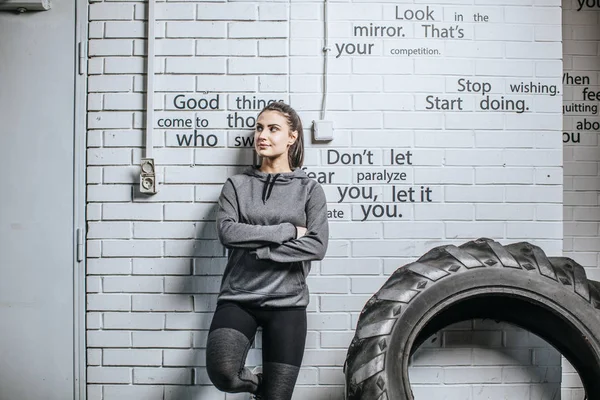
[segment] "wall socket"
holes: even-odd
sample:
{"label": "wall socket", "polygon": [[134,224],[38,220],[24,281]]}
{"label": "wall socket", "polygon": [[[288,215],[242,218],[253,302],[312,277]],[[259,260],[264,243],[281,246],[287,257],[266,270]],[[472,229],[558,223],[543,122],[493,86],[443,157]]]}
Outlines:
{"label": "wall socket", "polygon": [[313,133],[315,141],[329,141],[333,140],[333,121],[327,121],[322,120],[318,121],[313,121]]}
{"label": "wall socket", "polygon": [[141,193],[149,194],[153,194],[157,193],[156,174],[155,166],[153,158],[142,158],[141,161],[140,189]]}

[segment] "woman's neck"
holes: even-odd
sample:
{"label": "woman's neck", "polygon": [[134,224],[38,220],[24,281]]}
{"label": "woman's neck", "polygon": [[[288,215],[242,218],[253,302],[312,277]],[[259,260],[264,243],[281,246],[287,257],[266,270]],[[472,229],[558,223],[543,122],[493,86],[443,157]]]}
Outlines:
{"label": "woman's neck", "polygon": [[274,173],[284,173],[291,172],[291,170],[287,156],[285,157],[279,157],[275,159],[263,158],[262,163],[259,169],[261,172],[273,174]]}

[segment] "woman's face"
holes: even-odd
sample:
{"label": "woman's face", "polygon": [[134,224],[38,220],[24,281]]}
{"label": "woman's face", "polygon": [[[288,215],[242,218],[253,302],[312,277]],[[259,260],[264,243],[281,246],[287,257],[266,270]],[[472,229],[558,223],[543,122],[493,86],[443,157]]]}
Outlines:
{"label": "woman's face", "polygon": [[277,158],[283,155],[287,158],[288,148],[295,142],[298,133],[296,131],[290,132],[290,130],[287,118],[281,113],[277,111],[268,110],[260,114],[256,123],[254,137],[255,149],[261,157],[272,158]]}

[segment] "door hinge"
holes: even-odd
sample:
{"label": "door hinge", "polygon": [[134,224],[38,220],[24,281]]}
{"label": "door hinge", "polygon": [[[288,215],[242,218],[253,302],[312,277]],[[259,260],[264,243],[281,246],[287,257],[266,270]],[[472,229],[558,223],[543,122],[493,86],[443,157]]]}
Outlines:
{"label": "door hinge", "polygon": [[84,253],[83,232],[81,228],[76,229],[76,254],[77,260],[78,262],[82,262],[84,258]]}
{"label": "door hinge", "polygon": [[85,47],[84,42],[79,41],[81,42],[78,42],[78,71],[79,75],[83,75],[86,71],[86,66],[87,56]]}

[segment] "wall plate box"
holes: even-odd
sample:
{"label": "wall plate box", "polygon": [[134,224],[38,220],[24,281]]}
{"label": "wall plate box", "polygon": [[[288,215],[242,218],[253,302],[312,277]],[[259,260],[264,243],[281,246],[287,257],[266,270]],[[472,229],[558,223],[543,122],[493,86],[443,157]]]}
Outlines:
{"label": "wall plate box", "polygon": [[313,121],[313,126],[314,140],[319,141],[329,141],[333,140],[333,121],[326,121],[320,120],[322,121]]}
{"label": "wall plate box", "polygon": [[0,11],[14,11],[18,12],[33,11],[43,11],[51,9],[51,4],[50,0],[5,0],[0,2]]}

